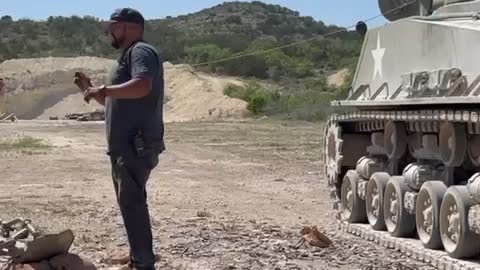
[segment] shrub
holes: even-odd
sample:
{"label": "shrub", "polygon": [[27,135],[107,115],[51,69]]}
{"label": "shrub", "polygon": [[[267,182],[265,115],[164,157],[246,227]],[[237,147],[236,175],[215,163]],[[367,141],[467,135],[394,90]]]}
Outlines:
{"label": "shrub", "polygon": [[337,97],[335,93],[326,91],[321,89],[309,89],[287,94],[268,90],[256,83],[248,83],[245,87],[234,85],[230,85],[225,88],[224,92],[228,97],[241,99],[247,102],[247,109],[251,112],[256,115],[262,114],[271,116],[276,115],[282,115],[293,119],[313,121],[318,120],[324,120],[331,110],[329,102]]}

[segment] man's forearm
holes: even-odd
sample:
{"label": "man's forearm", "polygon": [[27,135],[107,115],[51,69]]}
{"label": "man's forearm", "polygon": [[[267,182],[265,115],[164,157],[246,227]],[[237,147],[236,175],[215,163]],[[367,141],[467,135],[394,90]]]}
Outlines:
{"label": "man's forearm", "polygon": [[105,106],[105,96],[101,95],[103,96],[97,96],[93,98],[101,105]]}
{"label": "man's forearm", "polygon": [[134,99],[141,98],[147,95],[150,91],[152,82],[150,78],[143,78],[141,79],[133,79],[129,81],[122,84],[108,86],[105,90],[105,95],[115,98],[122,99]]}

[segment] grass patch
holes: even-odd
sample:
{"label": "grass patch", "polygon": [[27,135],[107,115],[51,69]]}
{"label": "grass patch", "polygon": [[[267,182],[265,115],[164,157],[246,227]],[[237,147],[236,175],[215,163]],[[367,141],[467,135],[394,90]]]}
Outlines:
{"label": "grass patch", "polygon": [[41,139],[35,138],[28,136],[20,136],[14,138],[4,139],[0,140],[0,150],[7,151],[20,151],[23,153],[34,154],[36,150],[46,150],[51,148],[51,145]]}

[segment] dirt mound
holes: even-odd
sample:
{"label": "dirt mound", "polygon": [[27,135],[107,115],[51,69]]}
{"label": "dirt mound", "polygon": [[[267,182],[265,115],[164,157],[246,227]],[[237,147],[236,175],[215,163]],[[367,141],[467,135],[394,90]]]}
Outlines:
{"label": "dirt mound", "polygon": [[80,93],[75,93],[64,98],[60,101],[51,107],[44,110],[44,112],[39,116],[35,119],[46,120],[51,117],[55,117],[57,116],[61,118],[68,114],[74,113],[89,112],[97,110],[103,110],[103,106],[99,105],[97,102],[93,101],[89,103],[83,102],[83,95]]}
{"label": "dirt mound", "polygon": [[224,88],[231,83],[239,85],[243,83],[237,79],[226,77],[215,77],[210,75],[199,73],[195,73],[192,68],[186,65],[173,65],[169,63],[165,63],[166,100],[165,109],[165,121],[191,121],[221,119],[230,118],[242,118],[247,115],[246,102],[238,99],[234,99],[230,98],[223,93]]}
{"label": "dirt mound", "polygon": [[[47,119],[51,117],[62,117],[69,113],[77,113],[97,110],[103,108],[94,102],[85,103],[79,90],[73,85],[72,77],[74,72],[81,70],[93,77],[94,84],[108,83],[111,71],[115,64],[115,60],[93,57],[63,58],[51,58],[25,59],[11,60],[0,63],[0,73],[5,79],[7,94],[0,102],[0,111],[14,112],[20,119]],[[164,63],[165,73],[165,121],[195,121],[206,120],[244,118],[248,113],[245,102],[240,100],[227,97],[223,93],[224,88],[228,83],[243,84],[240,80],[234,78],[213,76],[195,72],[189,65],[173,65],[169,63]]]}
{"label": "dirt mound", "polygon": [[[6,95],[0,99],[0,111],[14,112],[20,119],[33,119],[38,117],[43,114],[46,110],[61,101],[66,97],[79,92],[72,80],[73,73],[80,70],[92,74],[92,79],[98,83],[103,83],[108,79],[110,71],[115,62],[111,60],[94,57],[64,58],[50,58],[8,60],[0,64],[0,74],[4,79],[6,87]],[[75,106],[71,108],[74,112],[78,109]]]}
{"label": "dirt mound", "polygon": [[115,61],[103,58],[93,57],[79,57],[75,58],[61,57],[48,57],[46,58],[35,58],[23,59],[7,60],[0,64],[0,72],[3,74],[37,74],[48,73],[60,70],[66,71],[79,69],[83,69],[92,71],[109,72],[109,71],[115,63]]}

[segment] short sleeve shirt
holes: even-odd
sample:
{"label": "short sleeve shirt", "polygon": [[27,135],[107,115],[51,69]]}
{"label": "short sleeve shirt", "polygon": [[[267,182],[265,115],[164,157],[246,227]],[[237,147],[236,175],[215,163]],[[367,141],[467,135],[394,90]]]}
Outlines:
{"label": "short sleeve shirt", "polygon": [[164,142],[163,106],[164,92],[164,82],[163,65],[160,57],[155,48],[142,40],[133,44],[130,48],[126,49],[118,61],[117,65],[112,74],[112,84],[116,85],[124,83],[134,78],[140,78],[144,76],[148,76],[152,77],[152,87],[148,95],[142,98],[136,99],[118,99],[106,96],[105,106],[106,116],[106,131],[109,154],[130,154],[134,152],[133,141],[136,135],[140,133],[144,136],[146,146],[153,148],[161,152],[165,149]]}

